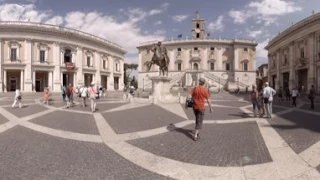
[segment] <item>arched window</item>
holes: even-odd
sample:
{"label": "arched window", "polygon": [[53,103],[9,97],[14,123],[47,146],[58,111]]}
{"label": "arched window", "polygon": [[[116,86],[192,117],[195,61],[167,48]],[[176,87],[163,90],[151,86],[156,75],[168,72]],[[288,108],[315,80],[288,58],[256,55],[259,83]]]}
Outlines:
{"label": "arched window", "polygon": [[194,70],[198,70],[198,64],[196,63],[194,63],[193,68]]}
{"label": "arched window", "polygon": [[248,71],[248,62],[246,61],[244,62],[243,63],[243,69],[244,71]]}
{"label": "arched window", "polygon": [[65,49],[64,58],[64,62],[72,62],[72,54],[70,49]]}

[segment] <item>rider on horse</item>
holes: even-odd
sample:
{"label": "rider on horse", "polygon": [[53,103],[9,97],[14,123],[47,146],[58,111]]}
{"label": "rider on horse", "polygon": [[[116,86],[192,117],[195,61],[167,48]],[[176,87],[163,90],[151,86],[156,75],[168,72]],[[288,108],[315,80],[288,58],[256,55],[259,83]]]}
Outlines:
{"label": "rider on horse", "polygon": [[162,55],[164,56],[166,63],[167,67],[169,64],[169,58],[167,54],[167,50],[163,45],[162,47],[160,40],[157,44],[156,46],[155,44],[156,49],[154,50],[157,50],[159,48]]}

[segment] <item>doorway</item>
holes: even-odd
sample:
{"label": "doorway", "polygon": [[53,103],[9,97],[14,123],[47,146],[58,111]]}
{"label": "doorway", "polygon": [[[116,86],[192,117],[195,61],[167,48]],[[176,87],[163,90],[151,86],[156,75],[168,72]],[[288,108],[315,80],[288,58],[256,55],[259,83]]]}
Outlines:
{"label": "doorway", "polygon": [[36,92],[41,92],[41,80],[37,79],[35,84],[35,88]]}
{"label": "doorway", "polygon": [[119,89],[119,77],[114,77],[114,89],[117,90]]}
{"label": "doorway", "polygon": [[15,79],[11,79],[10,82],[10,91],[15,91],[17,87],[17,80]]}

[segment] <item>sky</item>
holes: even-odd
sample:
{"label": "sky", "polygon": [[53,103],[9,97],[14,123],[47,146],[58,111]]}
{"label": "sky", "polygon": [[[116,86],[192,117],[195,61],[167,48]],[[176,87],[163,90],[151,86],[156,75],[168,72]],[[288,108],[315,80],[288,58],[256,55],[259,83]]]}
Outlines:
{"label": "sky", "polygon": [[182,34],[182,38],[191,37],[191,19],[195,17],[195,11],[198,11],[201,18],[205,19],[206,25],[206,33],[210,33],[211,38],[225,38],[232,39],[236,37],[246,39],[254,39],[258,44],[256,51],[257,68],[260,64],[267,63],[267,52],[264,48],[279,32],[283,31],[295,23],[311,15],[312,11],[320,12],[319,0],[196,0],[89,0],[0,0],[0,21],[25,21],[38,22],[69,27],[96,35],[118,44],[126,49],[125,61],[129,63],[138,63],[138,51],[136,48],[140,42],[169,40],[172,38],[177,38],[177,35]]}

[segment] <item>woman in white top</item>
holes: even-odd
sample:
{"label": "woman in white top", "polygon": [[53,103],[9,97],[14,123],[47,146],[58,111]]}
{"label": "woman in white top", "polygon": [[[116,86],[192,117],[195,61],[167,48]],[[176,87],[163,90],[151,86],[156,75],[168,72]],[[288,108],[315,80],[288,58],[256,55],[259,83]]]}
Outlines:
{"label": "woman in white top", "polygon": [[86,99],[88,96],[88,88],[83,86],[79,89],[80,98],[81,96],[82,100],[82,106],[85,107],[86,107]]}
{"label": "woman in white top", "polygon": [[19,108],[22,108],[21,98],[22,99],[20,90],[18,89],[17,88],[15,92],[14,103],[13,102],[12,107],[13,109],[18,101],[19,104]]}
{"label": "woman in white top", "polygon": [[296,100],[297,98],[299,93],[297,89],[295,88],[294,87],[291,93],[292,95],[292,107],[296,107]]}

